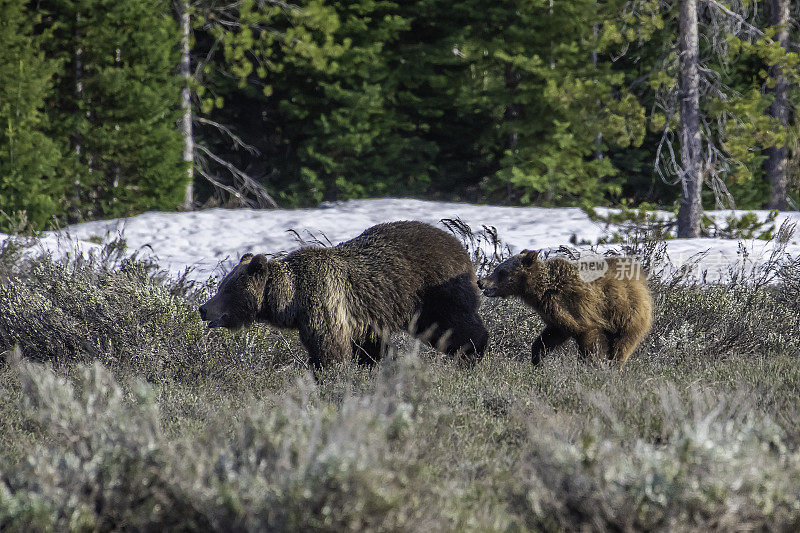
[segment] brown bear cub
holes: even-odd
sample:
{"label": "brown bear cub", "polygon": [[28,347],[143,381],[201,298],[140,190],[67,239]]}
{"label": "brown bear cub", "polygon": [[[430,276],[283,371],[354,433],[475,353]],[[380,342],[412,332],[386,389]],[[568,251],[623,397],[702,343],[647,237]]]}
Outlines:
{"label": "brown bear cub", "polygon": [[239,263],[220,283],[216,295],[199,308],[200,315],[210,328],[221,327],[236,329],[254,322],[264,322],[280,327],[297,328],[302,342],[309,352],[309,361],[314,368],[355,357],[362,363],[377,361],[382,355],[388,333],[408,331],[444,352],[473,361],[484,353],[488,334],[477,312],[480,300],[475,272],[468,253],[455,237],[426,223],[405,221],[375,225],[351,240],[332,247],[303,247],[279,259],[271,260],[263,255],[245,254]]}
{"label": "brown bear cub", "polygon": [[629,258],[620,257],[598,258],[601,263],[595,279],[587,282],[582,279],[577,264],[561,258],[541,260],[536,251],[524,251],[497,266],[491,275],[479,282],[486,296],[495,297],[518,296],[538,313],[545,323],[545,328],[532,344],[532,364],[539,365],[542,354],[557,347],[570,338],[575,338],[582,358],[599,351],[601,340],[606,340],[608,359],[617,361],[621,367],[650,329],[652,322],[652,300],[645,275],[638,263]]}

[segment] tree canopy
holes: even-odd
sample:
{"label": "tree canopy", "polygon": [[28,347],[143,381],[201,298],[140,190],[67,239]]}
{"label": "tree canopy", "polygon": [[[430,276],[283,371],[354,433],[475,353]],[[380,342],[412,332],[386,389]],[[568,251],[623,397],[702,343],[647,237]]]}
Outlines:
{"label": "tree canopy", "polygon": [[[386,0],[304,0],[291,4],[276,0],[243,0],[239,2],[140,0],[0,0],[0,229],[7,230],[23,221],[37,228],[65,222],[179,208],[194,164],[194,205],[299,206],[366,196],[396,195],[524,205],[656,205],[676,210],[681,194],[679,7],[684,0],[487,0],[401,2]],[[798,6],[784,0],[766,2],[697,0],[700,160],[703,206],[796,207],[798,199]],[[189,67],[181,69],[182,12],[190,14]],[[181,89],[191,90],[191,106],[181,108]],[[182,113],[194,128],[180,127]],[[195,157],[183,157],[187,145]]]}

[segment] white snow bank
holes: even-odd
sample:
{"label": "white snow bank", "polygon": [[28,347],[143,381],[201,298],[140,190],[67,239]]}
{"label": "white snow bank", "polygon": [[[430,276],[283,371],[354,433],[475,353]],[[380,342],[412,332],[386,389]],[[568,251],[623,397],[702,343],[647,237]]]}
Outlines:
{"label": "white snow bank", "polygon": [[[181,213],[152,212],[129,218],[71,225],[58,233],[48,232],[38,244],[39,249],[50,251],[57,255],[87,253],[98,248],[87,240],[100,238],[105,242],[122,235],[130,248],[152,258],[175,275],[189,267],[193,269],[190,277],[199,280],[224,272],[245,252],[268,253],[291,250],[299,246],[292,230],[307,238],[311,235],[334,244],[352,238],[376,223],[398,220],[419,220],[435,224],[445,218],[459,218],[477,231],[484,225],[496,227],[501,239],[515,251],[526,248],[537,249],[569,245],[570,240],[597,242],[598,238],[612,234],[616,228],[592,221],[580,208],[506,207],[400,199],[369,199],[325,204],[317,208],[270,210],[236,209],[218,209]],[[726,274],[729,267],[739,261],[739,241],[720,239],[668,240],[668,253],[674,263],[681,264],[695,254],[708,251],[700,266],[708,271],[710,280]],[[742,241],[750,256],[749,261],[759,261],[769,255],[773,244],[757,240]],[[796,257],[800,254],[799,236],[794,236],[786,252]],[[800,223],[800,212],[779,214],[776,227],[785,219]],[[730,211],[707,213],[723,220]],[[760,218],[767,217],[768,211],[756,211]]]}

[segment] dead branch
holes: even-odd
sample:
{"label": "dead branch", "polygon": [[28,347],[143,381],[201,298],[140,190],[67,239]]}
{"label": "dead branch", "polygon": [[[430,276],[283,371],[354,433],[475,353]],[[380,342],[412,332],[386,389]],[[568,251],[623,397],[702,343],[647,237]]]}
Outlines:
{"label": "dead branch", "polygon": [[[241,198],[243,193],[252,195],[256,200],[258,208],[278,208],[278,204],[265,189],[262,185],[229,162],[224,160],[212,152],[202,145],[197,145],[196,149],[203,153],[208,157],[228,170],[231,174],[236,182],[238,182],[241,188],[235,191],[237,198]],[[204,177],[209,178],[204,173]]]}
{"label": "dead branch", "polygon": [[228,135],[235,145],[242,147],[251,154],[256,156],[261,155],[259,150],[255,147],[246,143],[238,136],[232,132],[229,128],[224,125],[206,118],[199,117],[195,120],[202,124],[206,124],[214,127]]}

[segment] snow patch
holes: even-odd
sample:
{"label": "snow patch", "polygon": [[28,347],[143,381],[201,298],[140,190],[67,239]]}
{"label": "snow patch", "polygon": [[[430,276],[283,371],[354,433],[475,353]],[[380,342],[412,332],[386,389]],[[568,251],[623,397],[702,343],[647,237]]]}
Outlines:
{"label": "snow patch", "polygon": [[[191,278],[201,280],[226,271],[246,252],[274,253],[298,248],[297,238],[292,230],[308,240],[315,238],[335,244],[354,237],[373,224],[398,220],[418,220],[441,226],[439,220],[458,217],[476,231],[483,225],[496,227],[500,238],[513,250],[553,248],[570,244],[570,240],[594,242],[618,229],[593,221],[580,208],[508,207],[391,198],[357,200],[324,204],[316,208],[267,210],[219,208],[192,212],[151,212],[129,218],[90,222],[70,226],[59,232],[47,232],[36,245],[38,250],[51,252],[58,257],[72,257],[76,254],[88,254],[100,247],[91,241],[107,242],[119,236],[125,237],[130,250],[157,261],[162,267],[177,275],[188,267],[192,269]],[[740,242],[726,239],[686,239],[668,241],[667,247],[670,258],[675,264],[681,264],[699,253],[707,252],[701,266],[709,271],[709,280],[724,277],[740,258]],[[749,261],[759,262],[770,255],[774,243],[748,239],[741,242],[749,255]],[[778,215],[776,229],[785,219],[800,223],[800,213],[789,212]],[[800,255],[799,239],[794,237],[787,248],[789,255]],[[707,215],[723,220],[731,211],[711,211]],[[755,211],[759,218],[766,218],[768,211]],[[607,213],[606,208],[597,208],[598,212]]]}

